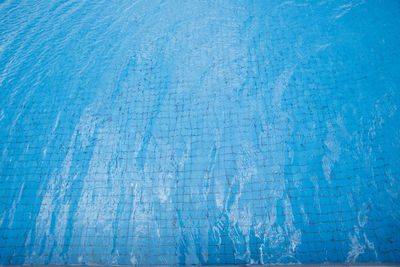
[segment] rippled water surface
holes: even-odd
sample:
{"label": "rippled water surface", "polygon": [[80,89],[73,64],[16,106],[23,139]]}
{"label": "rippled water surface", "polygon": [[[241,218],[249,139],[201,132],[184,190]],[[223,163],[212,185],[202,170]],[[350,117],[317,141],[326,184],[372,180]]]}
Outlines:
{"label": "rippled water surface", "polygon": [[400,262],[400,2],[392,0],[301,0],[297,1],[247,0],[163,0],[76,1],[72,0],[0,0],[0,264],[56,264],[151,265],[311,263],[332,262]]}

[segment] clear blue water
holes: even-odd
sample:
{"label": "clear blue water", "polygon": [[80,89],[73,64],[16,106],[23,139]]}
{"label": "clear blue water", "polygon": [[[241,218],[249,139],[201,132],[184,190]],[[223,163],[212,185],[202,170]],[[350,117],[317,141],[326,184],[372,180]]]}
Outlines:
{"label": "clear blue water", "polygon": [[0,264],[56,264],[153,265],[311,263],[334,262],[400,262],[400,2],[392,0],[283,1],[217,0],[122,0],[116,1],[0,0]]}

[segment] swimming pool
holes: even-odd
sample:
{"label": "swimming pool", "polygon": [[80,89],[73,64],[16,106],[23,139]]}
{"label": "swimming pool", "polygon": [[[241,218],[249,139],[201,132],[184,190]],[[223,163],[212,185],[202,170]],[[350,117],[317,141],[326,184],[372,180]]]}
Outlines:
{"label": "swimming pool", "polygon": [[97,1],[71,0],[0,0],[0,264],[165,265],[211,265],[361,262],[400,262],[400,110],[400,2],[392,0],[285,1],[257,0],[220,1],[144,0]]}

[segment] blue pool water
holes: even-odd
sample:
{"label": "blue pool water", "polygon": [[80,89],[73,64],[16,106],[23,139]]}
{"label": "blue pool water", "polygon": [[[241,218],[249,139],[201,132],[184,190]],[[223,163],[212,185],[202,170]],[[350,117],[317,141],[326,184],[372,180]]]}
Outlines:
{"label": "blue pool water", "polygon": [[392,0],[301,0],[297,1],[247,0],[118,0],[87,1],[83,0],[0,0],[0,264],[171,265],[204,265],[351,262],[400,262],[400,2]]}

